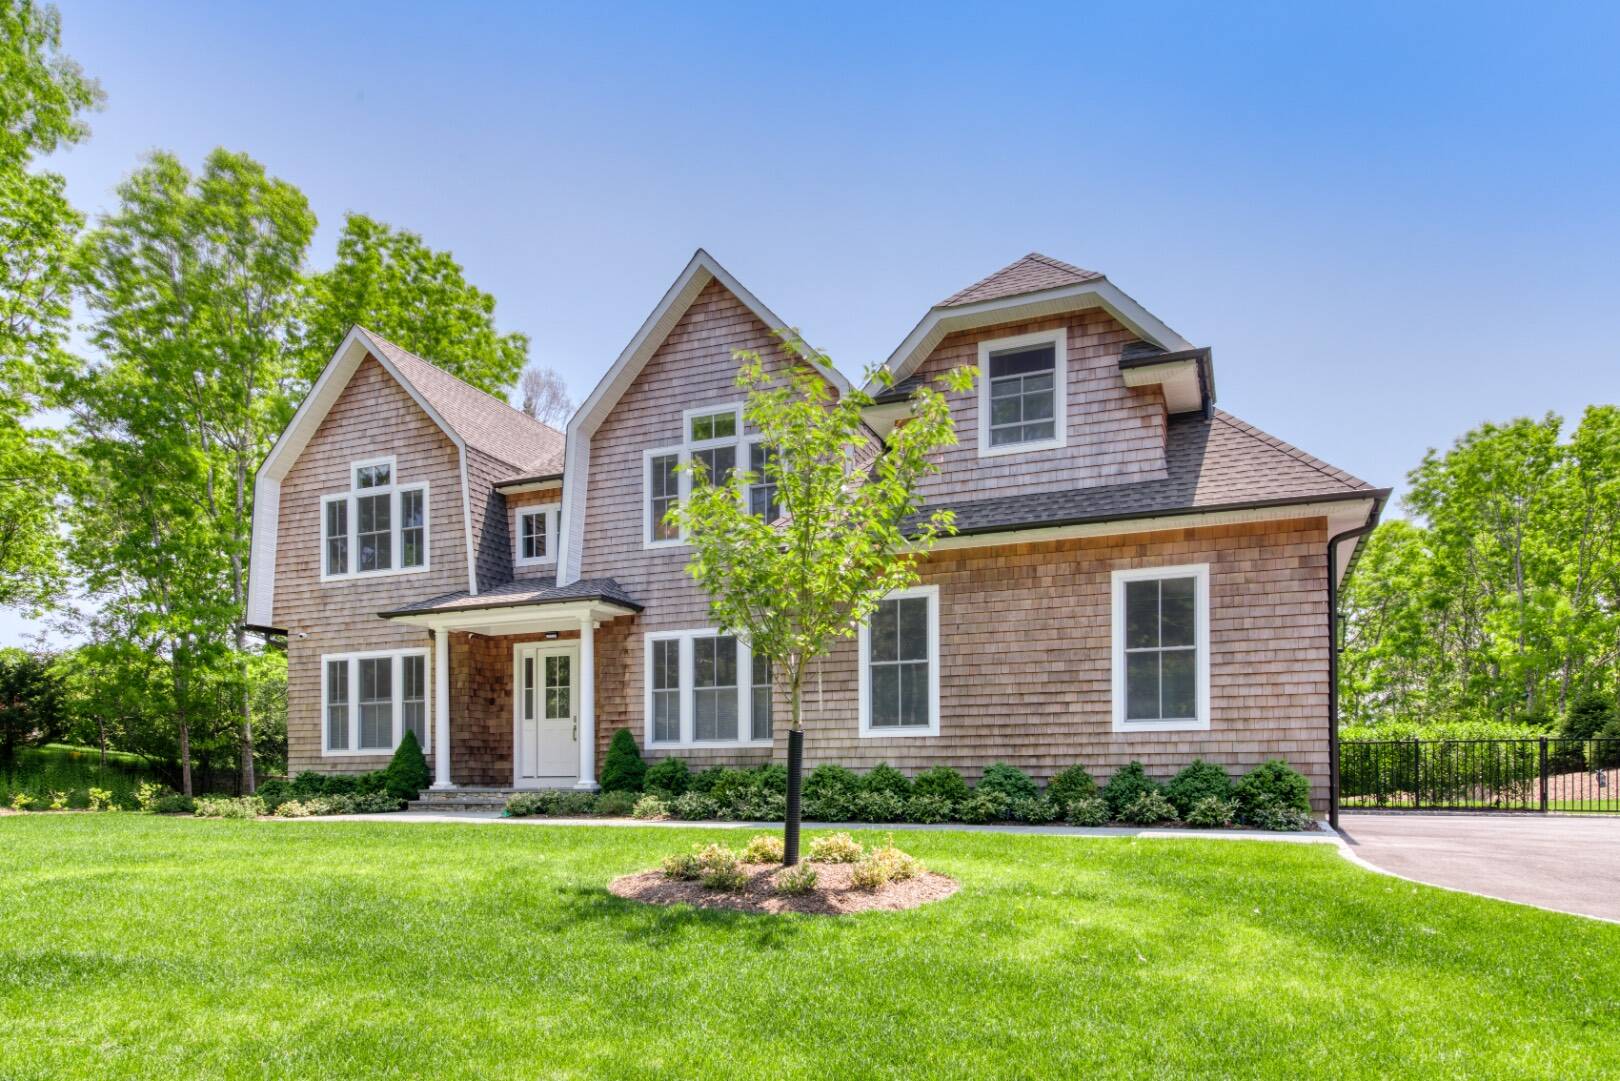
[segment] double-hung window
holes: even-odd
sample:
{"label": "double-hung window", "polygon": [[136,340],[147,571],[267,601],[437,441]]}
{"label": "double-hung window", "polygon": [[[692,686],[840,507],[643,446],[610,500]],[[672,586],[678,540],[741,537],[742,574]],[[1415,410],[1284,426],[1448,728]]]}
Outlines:
{"label": "double-hung window", "polygon": [[645,637],[645,720],[647,745],[658,746],[767,743],[772,739],[770,708],[770,667],[768,661],[754,658],[745,644],[735,637],[710,630],[652,632]]}
{"label": "double-hung window", "polygon": [[891,594],[880,603],[859,632],[859,730],[862,737],[939,734],[939,650],[937,586],[921,586]]}
{"label": "double-hung window", "polygon": [[323,754],[392,754],[407,730],[413,733],[425,752],[429,749],[430,727],[428,722],[427,657],[425,649],[322,656]]}
{"label": "double-hung window", "polygon": [[776,484],[768,478],[766,466],[774,457],[774,451],[743,431],[741,405],[731,405],[688,410],[683,415],[683,440],[680,445],[644,451],[643,476],[643,536],[645,548],[684,544],[685,538],[677,527],[666,520],[668,513],[688,496],[694,483],[729,484],[737,469],[746,469],[755,476],[744,495],[750,511],[773,520],[780,515]]}
{"label": "double-hung window", "polygon": [[521,507],[515,513],[515,540],[516,544],[515,563],[519,566],[554,563],[556,559],[557,505],[531,507]]}
{"label": "double-hung window", "polygon": [[1115,730],[1201,730],[1209,728],[1209,630],[1208,565],[1194,565],[1115,571],[1112,577],[1113,726]]}
{"label": "double-hung window", "polygon": [[1065,444],[1066,388],[1066,329],[984,341],[979,344],[979,455],[984,456],[1060,447]]}
{"label": "double-hung window", "polygon": [[428,483],[398,484],[395,461],[392,457],[353,463],[349,469],[350,491],[323,498],[321,514],[321,579],[334,580],[367,575],[425,570],[428,565]]}

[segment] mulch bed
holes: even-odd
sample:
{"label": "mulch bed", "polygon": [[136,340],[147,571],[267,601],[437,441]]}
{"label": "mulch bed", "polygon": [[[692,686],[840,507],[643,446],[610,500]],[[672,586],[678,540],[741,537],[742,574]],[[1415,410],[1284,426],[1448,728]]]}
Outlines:
{"label": "mulch bed", "polygon": [[656,869],[618,877],[607,888],[618,897],[650,904],[669,905],[685,904],[700,908],[715,908],[754,913],[798,913],[816,915],[843,915],[872,910],[893,911],[906,910],[951,896],[960,885],[949,877],[932,872],[871,890],[855,887],[851,882],[853,864],[811,864],[819,874],[816,886],[811,893],[787,896],[774,893],[771,885],[776,874],[784,870],[780,864],[742,864],[749,882],[737,892],[708,889],[699,882],[669,879]]}

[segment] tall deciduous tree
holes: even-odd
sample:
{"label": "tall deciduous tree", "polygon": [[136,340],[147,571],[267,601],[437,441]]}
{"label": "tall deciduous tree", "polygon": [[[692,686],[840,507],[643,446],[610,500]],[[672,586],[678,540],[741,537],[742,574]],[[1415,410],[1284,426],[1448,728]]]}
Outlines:
{"label": "tall deciduous tree", "polygon": [[534,364],[523,371],[519,386],[522,412],[541,422],[560,429],[573,411],[573,404],[568,395],[563,378],[554,368]]}
{"label": "tall deciduous tree", "polygon": [[[239,671],[243,787],[253,788],[252,723],[244,618],[253,472],[282,426],[297,365],[290,327],[305,253],[316,222],[302,193],[244,155],[217,150],[195,178],[174,156],[158,153],[119,188],[120,204],[84,241],[81,265],[86,298],[94,315],[90,333],[104,361],[67,381],[77,412],[77,450],[88,467],[75,550],[110,599],[104,618],[129,618],[137,634],[155,623],[173,666],[185,787],[189,791],[189,697],[202,683],[221,678],[213,666],[233,660]],[[224,649],[227,628],[235,656]]]}
{"label": "tall deciduous tree", "polygon": [[[880,454],[861,417],[872,397],[857,389],[837,397],[812,364],[830,367],[829,360],[784,333],[783,342],[794,361],[783,377],[768,374],[758,353],[739,353],[738,387],[746,392],[743,417],[768,448],[762,476],[740,469],[727,478],[704,478],[699,462],[690,499],[670,512],[670,520],[687,532],[692,549],[688,570],[709,595],[712,617],[719,628],[746,641],[755,656],[771,660],[773,676],[787,691],[790,718],[789,793],[785,863],[797,862],[804,683],[811,666],[841,639],[851,638],[884,597],[917,581],[916,563],[941,535],[953,531],[953,515],[946,509],[919,518],[918,480],[938,469],[933,452],[956,441],[949,406],[942,392],[970,390],[975,370],[959,368],[912,393],[908,418],[896,426]],[[773,486],[777,512],[752,513],[747,485],[761,480]]]}
{"label": "tall deciduous tree", "polygon": [[302,377],[309,382],[316,377],[351,326],[360,324],[411,350],[467,382],[503,399],[525,365],[530,344],[525,334],[496,332],[494,320],[495,297],[466,281],[463,269],[450,253],[429,249],[415,233],[394,229],[360,213],[347,216],[333,268],[309,278],[304,316]]}
{"label": "tall deciduous tree", "polygon": [[62,570],[58,557],[57,500],[63,481],[64,462],[50,444],[51,433],[27,422],[41,402],[42,374],[60,362],[70,309],[69,256],[83,218],[66,201],[62,177],[30,168],[36,157],[81,140],[87,131],[82,114],[101,102],[100,90],[61,49],[61,24],[56,8],[22,0],[0,0],[0,605],[41,605],[62,588]]}

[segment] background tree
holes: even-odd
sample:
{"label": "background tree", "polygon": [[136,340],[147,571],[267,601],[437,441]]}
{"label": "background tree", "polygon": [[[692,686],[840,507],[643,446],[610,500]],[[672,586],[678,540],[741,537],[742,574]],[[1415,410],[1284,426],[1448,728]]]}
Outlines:
{"label": "background tree", "polygon": [[523,371],[519,386],[522,411],[532,418],[561,430],[573,411],[573,404],[568,395],[562,376],[552,367],[533,365]]}
{"label": "background tree", "polygon": [[0,648],[0,765],[14,762],[19,748],[38,745],[59,739],[68,723],[61,678],[53,669],[48,656],[13,648]]}
{"label": "background tree", "polygon": [[30,168],[36,157],[77,142],[88,133],[82,114],[100,104],[101,89],[60,51],[60,18],[55,8],[23,0],[0,0],[0,605],[40,606],[63,588],[57,542],[57,500],[66,466],[51,445],[52,433],[27,421],[41,405],[42,374],[60,362],[71,306],[69,261],[82,218],[67,202],[61,176]]}
{"label": "background tree", "polygon": [[830,360],[783,333],[784,346],[792,361],[786,373],[768,374],[758,353],[740,352],[737,385],[746,392],[744,419],[770,449],[762,478],[774,485],[779,515],[750,513],[746,485],[761,478],[741,469],[728,478],[705,478],[698,463],[689,500],[670,511],[670,520],[688,532],[692,553],[687,569],[708,593],[715,625],[747,643],[754,655],[770,659],[773,677],[787,692],[789,711],[789,777],[785,864],[797,862],[803,737],[803,684],[811,666],[841,639],[851,638],[887,594],[916,583],[916,561],[929,552],[938,537],[953,530],[953,516],[947,509],[919,519],[918,480],[938,469],[933,452],[955,443],[955,430],[943,391],[971,390],[975,370],[961,367],[912,393],[908,418],[896,426],[880,454],[864,424],[861,410],[873,400],[859,389],[837,397],[811,362],[830,368]]}
{"label": "background tree", "polygon": [[301,377],[312,383],[352,325],[360,324],[403,346],[460,378],[504,400],[526,363],[530,341],[521,333],[499,334],[494,327],[495,298],[466,281],[463,270],[450,253],[433,251],[414,233],[393,229],[362,214],[347,215],[333,268],[309,277],[303,314]]}
{"label": "background tree", "polygon": [[[76,557],[109,603],[99,618],[124,623],[137,638],[153,630],[172,665],[184,791],[190,793],[190,723],[193,695],[230,682],[239,693],[242,787],[251,792],[254,778],[245,609],[252,475],[288,415],[288,393],[298,367],[290,328],[304,257],[316,222],[302,194],[246,156],[217,149],[194,178],[172,155],[158,153],[119,188],[120,205],[84,240],[79,267],[100,362],[64,380],[64,390],[75,411],[74,447],[86,470],[76,493]],[[215,670],[228,662],[237,668],[232,676]]]}

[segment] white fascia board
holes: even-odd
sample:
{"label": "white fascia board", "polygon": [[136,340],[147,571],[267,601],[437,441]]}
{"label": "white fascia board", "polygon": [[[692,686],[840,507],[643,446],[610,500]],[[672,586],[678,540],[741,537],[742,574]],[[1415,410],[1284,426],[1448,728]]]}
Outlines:
{"label": "white fascia board", "polygon": [[[931,308],[884,363],[895,381],[906,379],[946,335],[955,331],[1040,318],[1101,306],[1139,337],[1171,352],[1192,349],[1193,345],[1105,278],[1070,286],[946,308]],[[869,382],[865,389],[870,394],[880,389],[875,382]]]}

